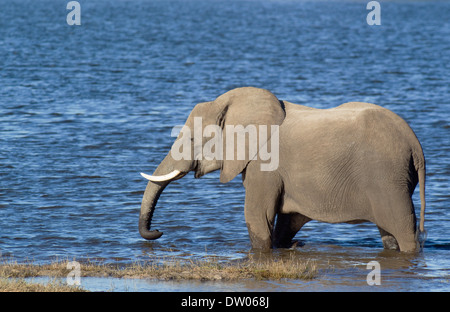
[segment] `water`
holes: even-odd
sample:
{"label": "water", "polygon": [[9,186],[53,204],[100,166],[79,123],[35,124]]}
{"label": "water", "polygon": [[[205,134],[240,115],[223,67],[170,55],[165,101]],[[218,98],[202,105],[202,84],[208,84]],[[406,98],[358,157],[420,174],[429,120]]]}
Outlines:
{"label": "water", "polygon": [[[169,186],[160,198],[153,220],[153,227],[165,233],[158,241],[148,242],[140,238],[137,228],[140,203],[146,183],[139,175],[140,171],[151,173],[169,149],[174,139],[170,135],[172,127],[183,123],[195,103],[213,99],[232,88],[249,85],[269,89],[281,99],[318,108],[333,107],[348,101],[367,101],[387,107],[407,120],[422,143],[427,161],[427,201],[426,224],[428,238],[422,255],[413,257],[383,252],[377,228],[371,224],[352,225],[308,223],[297,236],[306,245],[282,252],[319,262],[324,271],[320,278],[310,283],[292,282],[253,285],[243,289],[366,289],[366,264],[372,260],[380,261],[385,279],[382,285],[389,290],[449,290],[450,246],[449,236],[450,113],[450,2],[381,2],[382,26],[367,26],[366,2],[246,1],[81,1],[81,26],[67,26],[65,1],[0,1],[0,251],[3,257],[47,263],[53,259],[101,259],[108,262],[130,262],[154,257],[199,258],[212,254],[227,259],[247,258],[250,247],[243,211],[244,191],[239,177],[227,184],[220,184],[217,172],[195,180],[191,174]],[[419,208],[418,189],[413,198]]]}

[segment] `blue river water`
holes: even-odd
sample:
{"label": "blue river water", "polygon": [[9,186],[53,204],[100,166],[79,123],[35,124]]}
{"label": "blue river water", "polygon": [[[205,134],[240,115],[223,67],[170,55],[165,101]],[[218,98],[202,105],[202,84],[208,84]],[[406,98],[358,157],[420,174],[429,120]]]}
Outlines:
{"label": "blue river water", "polygon": [[[319,108],[329,108],[351,101],[371,102],[390,109],[405,119],[414,130],[423,147],[427,163],[426,223],[428,237],[422,254],[416,258],[383,252],[378,230],[374,224],[347,225],[310,222],[296,236],[305,245],[286,252],[337,269],[323,283],[333,283],[345,275],[350,286],[352,269],[378,259],[393,280],[389,290],[449,290],[450,223],[450,3],[435,1],[381,1],[381,25],[368,26],[366,1],[247,1],[243,0],[221,1],[192,0],[182,1],[111,0],[81,1],[81,25],[69,26],[66,21],[68,1],[50,0],[0,0],[0,255],[20,261],[48,262],[54,259],[95,259],[128,263],[153,257],[196,258],[213,255],[227,259],[240,259],[249,256],[250,244],[243,213],[244,191],[240,177],[221,185],[218,171],[195,180],[192,174],[170,184],[159,200],[152,226],[165,233],[159,240],[148,242],[140,237],[137,228],[140,203],[146,184],[138,172],[152,172],[168,151],[174,139],[171,135],[172,128],[183,123],[196,103],[211,100],[234,87],[251,86],[269,89],[280,99]],[[421,207],[417,189],[413,197],[416,207]],[[365,284],[365,274],[355,285]],[[290,290],[300,286],[294,282]]]}

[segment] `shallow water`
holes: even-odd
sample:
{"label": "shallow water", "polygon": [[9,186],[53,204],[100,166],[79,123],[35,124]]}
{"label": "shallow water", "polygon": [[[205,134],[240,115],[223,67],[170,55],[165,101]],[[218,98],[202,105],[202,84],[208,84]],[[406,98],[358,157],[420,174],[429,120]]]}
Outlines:
{"label": "shallow water", "polygon": [[[296,257],[317,265],[318,271],[314,278],[305,280],[289,279],[267,280],[244,279],[236,281],[217,280],[213,281],[189,280],[173,280],[163,281],[151,279],[133,279],[101,277],[80,277],[80,287],[89,291],[132,292],[153,292],[157,291],[184,292],[188,291],[201,292],[298,292],[302,291],[315,292],[327,291],[332,292],[375,292],[379,291],[386,292],[400,291],[409,292],[433,292],[448,291],[450,287],[449,271],[448,267],[449,261],[447,255],[435,252],[427,252],[420,255],[407,255],[392,251],[382,251],[358,247],[342,247],[334,245],[322,245],[315,247],[306,247],[302,249],[276,251],[269,256],[252,254],[253,259]],[[368,264],[374,260],[380,264],[379,283],[374,283],[373,273],[374,267]],[[53,278],[35,277],[27,280],[43,283],[54,280]],[[59,279],[64,283],[66,279]]]}
{"label": "shallow water", "polygon": [[[195,103],[212,99],[234,87],[250,85],[269,89],[281,99],[318,108],[332,107],[353,100],[376,103],[392,110],[408,121],[422,143],[427,161],[427,201],[426,224],[428,238],[422,255],[406,260],[400,255],[384,256],[377,228],[371,224],[360,225],[308,223],[297,236],[305,245],[289,252],[297,256],[319,261],[325,272],[321,279],[310,282],[266,283],[243,287],[267,289],[366,289],[367,262],[379,259],[386,279],[382,284],[392,290],[448,290],[450,244],[449,237],[450,113],[450,23],[448,17],[450,2],[382,2],[382,26],[367,26],[365,2],[249,1],[81,1],[82,26],[67,26],[65,2],[46,0],[38,2],[13,0],[1,4],[0,25],[0,251],[3,256],[45,262],[55,258],[82,259],[128,262],[162,256],[186,258],[216,255],[224,259],[239,259],[247,257],[250,247],[243,211],[244,190],[239,177],[227,184],[220,184],[217,172],[195,180],[191,174],[169,185],[159,200],[152,227],[165,232],[158,241],[148,242],[140,238],[137,227],[140,203],[146,183],[138,172],[152,172],[172,145],[171,129],[183,123]],[[417,191],[413,197],[416,207],[421,207]]]}

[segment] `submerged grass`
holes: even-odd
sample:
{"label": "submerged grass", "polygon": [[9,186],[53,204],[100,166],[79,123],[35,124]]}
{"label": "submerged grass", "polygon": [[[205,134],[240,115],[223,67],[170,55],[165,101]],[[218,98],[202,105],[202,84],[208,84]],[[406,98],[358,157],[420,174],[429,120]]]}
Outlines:
{"label": "submerged grass", "polygon": [[[294,258],[259,261],[249,260],[230,262],[221,262],[213,257],[199,260],[166,260],[138,262],[126,265],[103,263],[92,261],[80,262],[80,276],[127,278],[145,278],[163,280],[198,280],[202,281],[219,280],[224,280],[228,281],[242,279],[272,280],[287,279],[313,279],[317,274],[317,267],[315,263]],[[18,263],[14,261],[0,261],[0,291],[79,291],[83,289],[72,286],[66,286],[56,282],[49,283],[47,290],[36,288],[25,281],[25,278],[44,276],[59,278],[65,278],[72,270],[68,260],[54,261],[49,264]]]}
{"label": "submerged grass", "polygon": [[83,292],[87,291],[78,286],[70,286],[66,284],[59,280],[54,279],[49,282],[44,284],[32,282],[28,281],[23,278],[0,278],[0,292]]}

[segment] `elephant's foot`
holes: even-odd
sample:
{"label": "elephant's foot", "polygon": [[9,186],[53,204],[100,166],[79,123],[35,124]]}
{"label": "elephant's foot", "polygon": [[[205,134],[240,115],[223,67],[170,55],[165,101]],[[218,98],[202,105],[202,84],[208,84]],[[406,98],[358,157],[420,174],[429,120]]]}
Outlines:
{"label": "elephant's foot", "polygon": [[278,241],[274,242],[273,247],[276,248],[283,248],[290,249],[304,246],[304,242],[296,240],[291,240],[293,241]]}
{"label": "elephant's foot", "polygon": [[302,247],[306,244],[302,241],[296,240],[293,240],[290,248]]}
{"label": "elephant's foot", "polygon": [[382,239],[383,245],[385,249],[401,251],[402,252],[415,252],[420,250],[420,246],[418,242],[414,239],[414,235],[408,235],[410,236],[405,235],[403,238],[401,235],[399,240],[398,240],[393,236],[389,234],[387,235],[382,236]]}
{"label": "elephant's foot", "polygon": [[268,251],[272,249],[272,245],[271,244],[269,240],[269,242],[265,241],[253,241],[251,242],[252,248],[252,250]]}
{"label": "elephant's foot", "polygon": [[389,235],[386,235],[382,237],[382,240],[384,249],[394,250],[398,250],[400,249],[397,241],[394,237]]}
{"label": "elephant's foot", "polygon": [[262,235],[259,235],[254,232],[251,231],[249,225],[249,236],[251,241],[252,249],[263,250],[270,250],[272,247],[271,237],[266,237]]}
{"label": "elephant's foot", "polygon": [[274,231],[274,248],[294,248],[297,246],[303,246],[304,243],[293,239],[302,226],[311,220],[305,216],[298,213],[290,213],[284,214],[278,212],[276,225]]}
{"label": "elephant's foot", "polygon": [[393,235],[385,230],[378,226],[379,231],[381,236],[384,249],[393,250],[400,250],[399,245],[397,241]]}

